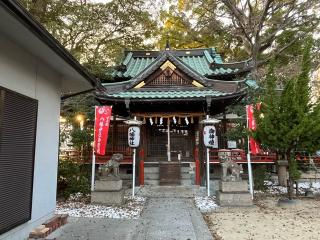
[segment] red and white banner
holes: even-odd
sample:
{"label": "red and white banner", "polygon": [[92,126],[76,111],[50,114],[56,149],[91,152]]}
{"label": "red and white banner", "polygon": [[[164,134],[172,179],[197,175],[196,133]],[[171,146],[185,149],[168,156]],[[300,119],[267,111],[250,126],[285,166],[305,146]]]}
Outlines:
{"label": "red and white banner", "polygon": [[107,140],[110,122],[112,110],[112,106],[96,106],[95,109],[95,127],[94,132],[95,130],[94,149],[95,153],[100,155],[104,155],[106,150]]}
{"label": "red and white banner", "polygon": [[[256,121],[254,117],[254,109],[253,105],[247,105],[247,111],[248,125],[248,129],[252,131],[256,130],[257,126],[256,125]],[[254,138],[250,137],[249,140],[250,148],[250,152],[253,154],[257,154],[261,152],[261,150],[258,142],[255,141]]]}

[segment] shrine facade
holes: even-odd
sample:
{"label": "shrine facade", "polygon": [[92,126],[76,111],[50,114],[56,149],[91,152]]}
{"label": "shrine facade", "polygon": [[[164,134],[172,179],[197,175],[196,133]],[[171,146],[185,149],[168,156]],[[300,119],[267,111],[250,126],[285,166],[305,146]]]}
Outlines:
{"label": "shrine facade", "polygon": [[[102,105],[113,105],[113,119],[109,133],[106,157],[101,159],[107,160],[112,153],[124,153],[124,163],[130,164],[132,156],[131,150],[128,146],[127,131],[128,127],[123,120],[135,117],[143,122],[141,129],[141,143],[138,149],[140,185],[149,183],[155,185],[199,184],[204,176],[205,148],[203,144],[202,134],[203,126],[201,122],[207,115],[222,119],[216,126],[217,132],[217,149],[229,147],[225,135],[228,123],[227,116],[225,112],[228,106],[238,103],[246,94],[249,87],[255,87],[255,82],[247,78],[251,66],[250,61],[246,61],[234,63],[223,63],[222,58],[214,48],[196,49],[172,50],[168,47],[162,51],[126,51],[122,63],[115,68],[112,82],[103,84],[105,89],[96,92],[96,96]],[[185,172],[193,172],[196,177],[185,177],[189,181],[184,181]],[[147,176],[149,170],[155,173],[152,178]]]}

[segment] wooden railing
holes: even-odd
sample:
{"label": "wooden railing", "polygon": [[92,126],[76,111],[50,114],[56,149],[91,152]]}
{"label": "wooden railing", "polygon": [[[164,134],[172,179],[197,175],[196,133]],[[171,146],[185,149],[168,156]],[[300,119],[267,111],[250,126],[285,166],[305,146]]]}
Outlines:
{"label": "wooden railing", "polygon": [[[210,154],[209,152],[210,159],[210,163],[216,164],[220,164],[219,157],[219,153],[224,153],[228,152],[231,156],[230,155],[231,159],[238,163],[247,163],[247,156],[244,150],[240,149],[234,149],[230,150],[226,149],[210,149]],[[254,163],[274,163],[278,159],[277,158],[276,154],[257,154],[255,155],[251,154],[251,162]]]}
{"label": "wooden railing", "polygon": [[[247,163],[247,156],[244,150],[240,149],[234,149],[230,150],[226,149],[210,149],[210,163],[215,164],[219,164],[219,152],[230,152],[232,159],[238,163]],[[102,156],[100,155],[96,155],[96,163],[99,164],[105,163],[110,159],[113,154],[118,153],[123,153],[123,159],[120,164],[132,164],[132,149],[128,147],[129,148],[123,148],[108,150],[107,151],[106,155]],[[73,150],[72,151],[64,152],[64,154],[60,155],[60,158],[70,160],[81,163],[91,163],[92,159],[92,153],[83,154],[79,151]],[[276,154],[257,154],[255,155],[251,154],[251,163],[275,163],[277,159]],[[299,163],[308,163],[313,162],[318,165],[320,165],[320,156],[315,155],[309,156],[303,156],[297,153],[296,158]],[[194,155],[194,161],[199,160],[199,152],[196,148]],[[139,157],[144,160],[144,151],[141,149],[139,152]],[[202,157],[205,159],[205,156]]]}

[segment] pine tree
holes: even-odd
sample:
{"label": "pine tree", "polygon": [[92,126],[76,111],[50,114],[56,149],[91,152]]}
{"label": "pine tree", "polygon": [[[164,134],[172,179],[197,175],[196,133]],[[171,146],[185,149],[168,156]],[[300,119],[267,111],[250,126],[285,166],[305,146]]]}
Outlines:
{"label": "pine tree", "polygon": [[300,172],[298,171],[294,151],[298,149],[306,150],[312,152],[320,148],[320,103],[310,104],[310,89],[309,85],[310,79],[309,75],[311,62],[310,53],[312,45],[312,41],[308,40],[305,46],[302,62],[301,72],[298,77],[288,80],[283,91],[277,94],[276,85],[277,78],[274,73],[273,68],[274,64],[271,64],[266,80],[267,82],[266,90],[262,98],[262,104],[260,110],[257,109],[256,117],[257,119],[257,129],[253,136],[265,147],[277,153],[282,158],[278,160],[284,159],[288,161],[289,169],[289,197],[291,200],[293,193],[293,184],[300,176]]}

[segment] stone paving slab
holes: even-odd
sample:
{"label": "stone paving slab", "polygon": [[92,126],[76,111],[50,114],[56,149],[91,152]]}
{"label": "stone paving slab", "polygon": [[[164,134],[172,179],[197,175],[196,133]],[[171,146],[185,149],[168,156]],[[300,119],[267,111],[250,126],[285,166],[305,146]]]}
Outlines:
{"label": "stone paving slab", "polygon": [[69,218],[67,224],[61,228],[57,230],[47,237],[47,239],[68,240],[118,240],[132,240],[138,225],[140,224],[141,220],[137,219],[128,220],[124,219],[117,219],[95,218]]}
{"label": "stone paving slab", "polygon": [[200,212],[194,207],[193,199],[183,198],[162,198],[151,198],[142,217],[142,222],[138,229],[136,235],[134,235],[134,239],[141,240],[204,240],[209,240],[213,239],[204,221]]}
{"label": "stone paving slab", "polygon": [[205,196],[206,192],[205,188],[204,187],[194,186],[143,186],[141,187],[137,187],[135,191],[137,196],[141,196],[149,198],[192,198],[196,196]]}
{"label": "stone paving slab", "polygon": [[197,187],[187,187],[183,186],[173,187],[149,187],[137,188],[137,195],[148,197],[145,209],[140,218],[131,220],[120,219],[74,218],[70,218],[68,224],[51,234],[48,239],[67,240],[81,240],[85,239],[90,240],[154,240],[209,240],[213,239],[206,224],[203,219],[201,214],[194,204],[194,196],[201,196],[205,195],[205,189]]}

